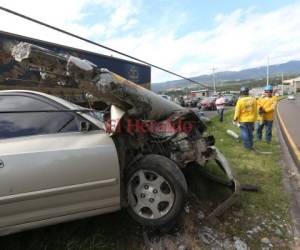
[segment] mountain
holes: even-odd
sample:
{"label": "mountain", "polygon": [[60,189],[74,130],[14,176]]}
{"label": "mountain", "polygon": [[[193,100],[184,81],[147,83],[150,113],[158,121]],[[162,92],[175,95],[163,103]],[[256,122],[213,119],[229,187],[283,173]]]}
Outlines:
{"label": "mountain", "polygon": [[[266,66],[259,67],[246,69],[239,71],[227,71],[215,73],[216,85],[224,85],[230,81],[248,80],[252,79],[255,80],[267,77],[266,76]],[[272,76],[284,74],[300,74],[300,61],[288,61],[290,62],[279,64],[269,66],[269,75]],[[152,90],[156,92],[174,88],[183,88],[193,85],[186,80],[173,80],[175,81],[170,81],[159,83],[152,83]],[[191,77],[191,79],[200,83],[210,86],[212,85],[212,75],[199,75],[201,76]]]}

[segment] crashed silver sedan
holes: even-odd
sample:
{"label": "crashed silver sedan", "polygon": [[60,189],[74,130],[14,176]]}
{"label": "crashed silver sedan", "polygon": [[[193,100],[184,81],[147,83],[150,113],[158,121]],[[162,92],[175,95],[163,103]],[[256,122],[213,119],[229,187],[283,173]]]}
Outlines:
{"label": "crashed silver sedan", "polygon": [[61,81],[73,81],[78,88],[85,89],[91,98],[97,97],[107,104],[108,108],[102,112],[78,106],[60,98],[40,92],[20,90],[0,91],[0,235],[7,234],[23,230],[101,214],[126,208],[133,219],[143,225],[158,229],[174,221],[185,205],[188,189],[182,170],[190,164],[196,164],[203,168],[211,160],[217,162],[227,175],[235,194],[214,210],[210,216],[217,216],[233,202],[238,191],[238,185],[225,158],[214,145],[213,136],[203,136],[206,127],[197,114],[190,110],[181,107],[105,69],[100,69],[88,61],[54,52],[28,43],[20,43],[12,48],[12,54],[16,60],[32,67],[38,67],[41,72],[54,72]]}

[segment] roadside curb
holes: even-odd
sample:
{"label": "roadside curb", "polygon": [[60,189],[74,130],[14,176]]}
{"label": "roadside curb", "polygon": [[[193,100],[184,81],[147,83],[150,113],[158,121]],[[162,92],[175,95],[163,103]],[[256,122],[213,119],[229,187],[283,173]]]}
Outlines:
{"label": "roadside curb", "polygon": [[293,140],[286,127],[280,114],[278,106],[279,106],[279,102],[276,109],[277,117],[276,121],[280,130],[281,133],[285,141],[291,155],[294,161],[295,165],[297,165],[298,169],[300,169],[300,152],[298,149],[298,148]]}
{"label": "roadside curb", "polygon": [[284,133],[280,127],[279,120],[277,118],[275,123],[278,141],[281,149],[281,155],[282,163],[280,164],[283,176],[283,182],[284,188],[287,193],[289,197],[290,209],[290,213],[292,218],[293,224],[293,249],[300,249],[300,213],[299,215],[300,207],[300,198],[299,194],[300,182],[299,168],[297,166],[295,161],[292,156],[291,151],[287,142],[284,137]]}

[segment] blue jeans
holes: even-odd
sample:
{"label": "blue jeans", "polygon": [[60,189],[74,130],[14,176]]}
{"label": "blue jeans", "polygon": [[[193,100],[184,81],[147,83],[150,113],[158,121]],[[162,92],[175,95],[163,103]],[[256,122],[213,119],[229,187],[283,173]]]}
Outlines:
{"label": "blue jeans", "polygon": [[254,126],[254,122],[241,122],[240,125],[241,138],[244,146],[247,149],[252,149],[253,147],[253,136]]}
{"label": "blue jeans", "polygon": [[217,109],[218,115],[219,113],[219,118],[220,122],[223,122],[224,118],[224,109]]}
{"label": "blue jeans", "polygon": [[265,136],[266,142],[269,143],[271,142],[272,134],[272,129],[273,121],[264,121],[261,123],[256,123],[256,136],[258,140],[262,140],[262,138],[263,128],[266,127],[266,131]]}

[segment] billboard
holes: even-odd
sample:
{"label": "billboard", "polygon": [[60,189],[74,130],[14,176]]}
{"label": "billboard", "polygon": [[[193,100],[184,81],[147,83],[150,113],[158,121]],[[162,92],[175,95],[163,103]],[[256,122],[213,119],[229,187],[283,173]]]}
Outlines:
{"label": "billboard", "polygon": [[139,85],[149,89],[151,88],[151,69],[149,66],[113,57],[73,48],[26,37],[0,31],[0,90],[7,89],[25,89],[41,91],[47,93],[56,95],[70,100],[74,102],[84,102],[84,93],[80,90],[69,84],[61,84],[55,81],[54,73],[51,79],[51,72],[42,72],[36,69],[31,68],[14,60],[11,54],[11,48],[15,45],[21,42],[31,43],[52,51],[58,54],[70,55],[87,60],[98,66],[100,68],[106,68],[111,71]]}

